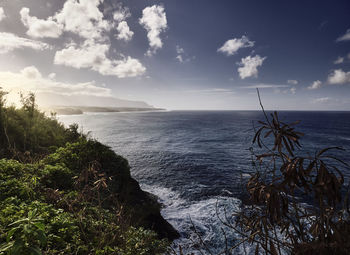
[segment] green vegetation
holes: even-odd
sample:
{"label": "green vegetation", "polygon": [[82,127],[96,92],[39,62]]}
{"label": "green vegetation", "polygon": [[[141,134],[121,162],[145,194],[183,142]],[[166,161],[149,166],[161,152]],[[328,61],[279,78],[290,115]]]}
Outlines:
{"label": "green vegetation", "polygon": [[117,155],[106,146],[79,133],[76,125],[66,128],[57,121],[54,115],[47,117],[36,108],[34,95],[22,96],[22,107],[18,109],[13,106],[7,107],[5,101],[6,93],[0,90],[0,241],[0,254],[124,254],[162,254],[168,249],[169,243],[168,239],[174,239],[178,234],[160,215],[160,205],[146,193],[141,190],[137,182],[131,178],[128,161]]}
{"label": "green vegetation", "polygon": [[[22,96],[22,107],[6,106],[6,92],[0,91],[0,255],[43,254],[87,254],[150,255],[163,254],[169,251],[170,241],[178,237],[178,233],[160,216],[160,205],[148,194],[142,191],[136,181],[130,177],[130,170],[127,160],[117,155],[108,147],[78,132],[78,125],[73,125],[66,128],[58,122],[54,115],[48,117],[37,109],[34,95]],[[344,178],[340,166],[349,166],[331,154],[332,150],[341,150],[341,148],[325,148],[313,154],[303,154],[299,140],[304,135],[294,130],[297,123],[289,124],[283,123],[275,112],[269,118],[263,109],[265,120],[257,131],[253,143],[259,148],[251,149],[253,157],[253,166],[256,170],[247,184],[248,195],[250,203],[243,206],[241,211],[235,213],[232,218],[219,219],[224,225],[242,237],[230,248],[227,240],[222,254],[231,254],[236,247],[247,242],[250,246],[255,244],[256,254],[349,254],[350,223],[349,194],[344,188]],[[212,253],[199,236],[203,250]],[[306,199],[311,206],[305,206],[300,198]],[[179,253],[183,254],[180,247]]]}
{"label": "green vegetation", "polygon": [[14,106],[6,107],[6,93],[0,90],[0,157],[23,159],[37,159],[38,156],[45,156],[56,148],[63,146],[68,142],[72,142],[76,141],[80,138],[87,138],[78,133],[78,128],[76,125],[72,125],[67,129],[57,121],[53,114],[50,118],[46,117],[44,113],[38,111],[35,102],[35,97],[33,93],[26,96],[21,95],[21,99],[22,107],[18,109]]}

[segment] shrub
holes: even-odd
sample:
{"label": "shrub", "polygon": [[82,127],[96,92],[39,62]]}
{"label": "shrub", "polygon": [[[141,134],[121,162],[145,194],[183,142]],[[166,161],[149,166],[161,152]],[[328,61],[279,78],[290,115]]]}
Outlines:
{"label": "shrub", "polygon": [[257,252],[260,249],[267,253],[275,255],[284,253],[293,254],[349,254],[350,250],[350,220],[348,202],[348,194],[344,194],[344,177],[341,171],[349,165],[335,157],[331,152],[335,150],[343,150],[338,147],[324,148],[312,154],[301,151],[300,138],[304,135],[294,129],[298,122],[290,124],[282,122],[275,111],[269,118],[262,107],[265,117],[265,121],[261,121],[252,142],[258,146],[257,154],[253,148],[252,151],[254,158],[253,165],[257,172],[252,175],[247,185],[251,205],[243,208],[236,216],[236,225],[228,225],[241,234],[243,241],[255,244]]}
{"label": "shrub", "polygon": [[10,224],[9,225],[10,229],[7,234],[6,240],[6,244],[0,246],[0,253],[4,252],[8,252],[10,254],[25,254],[42,255],[41,251],[40,246],[45,246],[47,239],[45,233],[45,226],[40,218],[37,218],[37,211],[36,210],[32,211],[29,211],[27,217],[16,221]]}
{"label": "shrub", "polygon": [[156,233],[152,232],[152,231],[141,228],[136,229],[132,227],[122,236],[124,242],[124,246],[118,251],[123,255],[132,255],[136,254],[141,255],[149,255],[147,254],[158,255],[163,254],[166,252],[169,245],[168,241],[164,240],[158,240]]}
{"label": "shrub", "polygon": [[54,165],[56,166],[49,165],[45,165],[43,171],[42,169],[42,173],[41,182],[47,187],[53,189],[61,189],[59,190],[71,189],[73,185],[73,179],[74,175],[72,171],[68,168],[62,165]]}
{"label": "shrub", "polygon": [[35,97],[33,93],[29,93],[27,96],[21,95],[22,100],[21,101],[22,105],[19,109],[13,106],[6,107],[6,93],[0,89],[0,157],[15,158],[22,161],[33,162],[34,159],[40,158],[52,151],[52,147],[61,147],[67,142],[74,142],[87,137],[77,132],[77,126],[73,125],[66,129],[62,124],[58,122],[54,115],[46,116],[43,112],[39,111],[35,102]]}

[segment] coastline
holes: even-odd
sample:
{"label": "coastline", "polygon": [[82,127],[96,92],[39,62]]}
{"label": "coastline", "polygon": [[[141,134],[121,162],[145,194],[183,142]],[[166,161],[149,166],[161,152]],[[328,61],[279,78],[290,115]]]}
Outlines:
{"label": "coastline", "polygon": [[167,109],[159,108],[151,108],[129,107],[106,107],[84,106],[54,106],[52,107],[46,107],[42,109],[46,114],[54,113],[58,115],[80,115],[86,113],[105,113],[124,112],[141,112],[158,111],[162,111]]}

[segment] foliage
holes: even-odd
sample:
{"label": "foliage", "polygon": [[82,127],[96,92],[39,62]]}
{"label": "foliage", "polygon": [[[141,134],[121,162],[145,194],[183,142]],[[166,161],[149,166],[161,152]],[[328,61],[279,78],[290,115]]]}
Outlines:
{"label": "foliage", "polygon": [[[65,157],[59,159],[59,155],[73,155],[64,152],[62,147],[57,153],[51,155],[39,162],[32,164],[24,164],[14,160],[0,159],[0,166],[0,232],[1,254],[39,254],[39,250],[44,254],[160,254],[166,250],[168,242],[164,240],[160,240],[154,232],[140,228],[131,227],[129,222],[113,193],[108,190],[111,180],[92,168],[88,168],[89,172],[83,171],[79,174],[77,169],[70,169],[65,164]],[[78,161],[83,162],[82,159],[89,153],[83,153],[81,158],[79,153],[73,156]],[[67,151],[80,145],[67,144]],[[46,242],[42,241],[45,234]],[[71,167],[76,164],[67,164]]]}
{"label": "foliage", "polygon": [[251,205],[243,208],[236,216],[236,224],[230,226],[242,235],[242,240],[256,245],[256,250],[262,250],[267,254],[303,254],[349,254],[350,224],[348,201],[348,193],[344,192],[344,177],[341,170],[348,165],[330,153],[335,150],[343,150],[338,147],[324,148],[312,154],[301,152],[300,138],[305,134],[296,131],[294,126],[299,122],[289,124],[282,122],[275,111],[269,118],[262,107],[265,117],[265,121],[259,121],[260,126],[257,130],[252,143],[258,145],[258,154],[252,148],[252,153],[255,158],[253,162],[257,172],[252,175],[247,185]]}
{"label": "foliage", "polygon": [[150,230],[146,230],[142,228],[138,228],[138,229],[131,227],[126,233],[124,237],[125,246],[120,250],[122,255],[132,255],[136,254],[141,255],[153,254],[155,255],[160,254],[164,254],[164,252],[167,248],[169,244],[165,239],[161,240],[158,240],[156,234]]}
{"label": "foliage", "polygon": [[22,106],[18,109],[14,106],[6,107],[6,92],[0,90],[0,157],[15,158],[22,161],[32,161],[37,158],[41,158],[49,153],[53,148],[57,148],[64,145],[67,142],[73,142],[85,137],[78,132],[77,131],[77,126],[73,125],[68,128],[66,128],[58,122],[54,115],[47,117],[44,113],[39,111],[35,102],[35,97],[33,93],[30,93],[26,96],[21,93],[21,102]]}
{"label": "foliage", "polygon": [[42,222],[42,220],[36,217],[37,210],[29,211],[27,217],[16,221],[8,225],[10,229],[7,234],[6,243],[0,247],[0,252],[7,252],[10,254],[29,254],[38,255],[42,254],[40,247],[45,245],[47,240],[45,233],[45,226]]}
{"label": "foliage", "polygon": [[[116,254],[120,255],[139,254],[163,254],[169,246],[168,240],[161,240],[155,232],[139,227],[132,226],[130,219],[132,210],[138,208],[129,203],[127,194],[141,192],[138,185],[134,186],[132,181],[127,160],[117,155],[106,146],[79,133],[77,124],[66,128],[53,117],[47,117],[36,108],[34,95],[22,96],[22,106],[19,110],[13,106],[5,107],[5,93],[0,93],[0,141],[1,145],[0,156],[0,255],[11,254]],[[133,186],[139,189],[131,190]],[[144,216],[149,212],[143,211]]]}

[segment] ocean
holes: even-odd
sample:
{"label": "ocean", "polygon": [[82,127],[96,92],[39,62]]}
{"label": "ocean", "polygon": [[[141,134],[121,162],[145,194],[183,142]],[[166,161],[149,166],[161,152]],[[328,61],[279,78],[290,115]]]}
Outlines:
{"label": "ocean", "polygon": [[[181,244],[185,251],[192,251],[196,253],[196,248],[189,239],[195,239],[194,227],[208,245],[213,253],[219,252],[224,247],[224,239],[221,228],[223,227],[216,214],[225,214],[223,207],[228,212],[239,210],[244,192],[244,184],[252,170],[250,147],[258,120],[263,120],[263,112],[255,111],[156,111],[154,112],[98,113],[88,113],[81,115],[59,116],[59,120],[66,125],[77,123],[85,133],[90,132],[90,136],[109,146],[117,153],[127,158],[131,167],[131,174],[140,184],[143,189],[156,195],[163,206],[162,215],[178,230],[182,237],[176,241],[175,245]],[[301,140],[303,150],[308,151],[312,155],[314,151],[326,147],[341,146],[347,151],[334,154],[349,163],[350,137],[350,112],[302,112],[284,111],[279,113],[281,119],[288,123],[300,120],[297,130],[306,134]],[[240,246],[235,250],[235,254],[244,254],[244,248],[249,251],[249,247]],[[239,237],[231,231],[228,236],[232,243]],[[347,182],[350,178],[350,172],[344,172]]]}

